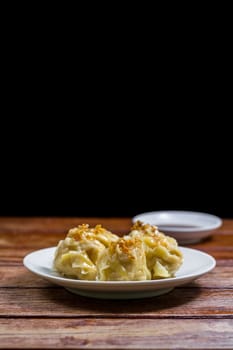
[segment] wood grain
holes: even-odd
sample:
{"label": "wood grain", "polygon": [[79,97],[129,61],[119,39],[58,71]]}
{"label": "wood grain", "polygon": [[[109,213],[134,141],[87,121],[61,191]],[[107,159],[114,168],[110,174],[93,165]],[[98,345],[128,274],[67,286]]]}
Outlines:
{"label": "wood grain", "polygon": [[[49,247],[56,246],[60,239],[64,238],[63,234],[50,233],[44,234],[37,233],[39,234],[34,234],[25,236],[22,234],[20,234],[20,239],[16,233],[15,235],[16,237],[10,234],[0,234],[0,262],[4,261],[13,262],[19,261],[27,254],[35,250]],[[221,238],[216,239],[212,238],[207,241],[205,241],[201,244],[194,244],[186,245],[186,247],[200,250],[209,254],[213,256],[217,259],[225,260],[232,259],[233,261],[233,232],[232,236],[228,235],[222,235]]]}
{"label": "wood grain", "polygon": [[29,272],[22,264],[24,256],[35,250],[56,245],[60,239],[64,238],[68,229],[82,223],[88,223],[92,226],[100,223],[112,231],[121,235],[127,233],[131,225],[131,218],[0,218],[0,349],[86,349],[229,349],[233,349],[233,220],[224,220],[222,227],[215,231],[211,237],[200,243],[186,246],[209,253],[216,258],[217,264],[214,270],[187,285],[178,287],[168,294],[153,298],[133,300],[102,300],[87,298],[73,294],[61,287],[55,285]]}
{"label": "wood grain", "polygon": [[8,233],[12,234],[16,233],[18,234],[22,233],[31,235],[35,233],[39,233],[43,234],[52,233],[66,234],[69,228],[75,227],[80,224],[86,223],[92,226],[98,224],[102,224],[106,228],[113,231],[120,234],[124,233],[129,230],[132,224],[131,218],[104,218],[100,217],[92,218],[85,217],[77,218],[70,217],[62,218],[22,218],[8,218],[0,217],[0,234]]}
{"label": "wood grain", "polygon": [[75,295],[67,291],[63,288],[50,286],[52,287],[46,289],[30,288],[4,288],[0,290],[0,316],[16,316],[20,317],[31,316],[39,316],[42,314],[47,317],[51,316],[54,317],[64,316],[69,317],[89,317],[133,317],[143,318],[148,317],[201,317],[205,316],[231,317],[233,313],[233,305],[232,301],[233,289],[227,289],[176,288],[168,294],[153,298],[132,300],[114,301],[93,299]]}
{"label": "wood grain", "polygon": [[221,345],[221,349],[232,349],[233,341],[233,320],[173,320],[162,319],[158,320],[145,319],[139,323],[137,319],[128,319],[124,320],[120,319],[64,319],[27,319],[23,320],[7,319],[1,320],[0,337],[0,348],[6,348],[25,349],[30,348],[87,349],[177,349],[220,349],[219,344]]}

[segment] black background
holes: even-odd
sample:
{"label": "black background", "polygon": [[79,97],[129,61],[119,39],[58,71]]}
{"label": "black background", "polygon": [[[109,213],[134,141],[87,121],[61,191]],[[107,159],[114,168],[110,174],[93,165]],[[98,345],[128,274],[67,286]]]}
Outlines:
{"label": "black background", "polygon": [[182,17],[182,21],[174,23],[168,19],[155,24],[148,20],[142,30],[141,20],[136,19],[133,28],[127,19],[121,35],[118,24],[109,30],[99,24],[88,31],[86,23],[77,37],[71,20],[66,32],[60,20],[54,26],[50,17],[42,31],[41,24],[26,23],[7,20],[3,60],[2,79],[0,141],[0,215],[81,216],[132,216],[144,211],[170,209],[193,210],[209,212],[224,217],[233,217],[232,125],[232,98],[229,74],[232,63],[229,42],[229,22],[218,15],[210,16],[203,13],[192,21],[190,16]]}
{"label": "black background", "polygon": [[233,217],[232,123],[229,117],[232,108],[230,92],[223,79],[228,74],[227,65],[221,65],[221,69],[216,70],[217,61],[211,61],[213,56],[207,52],[206,56],[197,57],[186,61],[172,60],[173,66],[167,55],[161,69],[150,70],[154,65],[153,58],[149,66],[140,65],[141,75],[135,73],[136,66],[130,62],[123,72],[120,66],[104,68],[105,78],[96,66],[89,65],[85,71],[79,70],[76,75],[76,81],[71,79],[74,65],[67,66],[68,72],[62,77],[57,72],[58,67],[52,60],[50,65],[26,66],[27,75],[17,66],[11,65],[2,98],[3,102],[0,136],[0,216],[133,216],[141,212],[168,209],[204,211],[224,217]]}
{"label": "black background", "polygon": [[[201,120],[193,119],[188,120],[170,119],[165,116],[160,117],[125,121],[125,117],[108,120],[85,120],[78,118],[71,122],[58,121],[50,125],[40,118],[34,119],[31,124],[26,121],[24,131],[22,127],[22,119],[19,124],[20,131],[14,139],[14,145],[10,145],[10,138],[2,144],[1,189],[0,216],[132,216],[146,211],[161,210],[190,210],[208,212],[224,218],[233,217],[233,206],[231,141],[227,135],[231,134],[230,128],[227,124],[212,123],[211,128],[207,122],[206,128]],[[10,133],[9,127],[5,132]]]}

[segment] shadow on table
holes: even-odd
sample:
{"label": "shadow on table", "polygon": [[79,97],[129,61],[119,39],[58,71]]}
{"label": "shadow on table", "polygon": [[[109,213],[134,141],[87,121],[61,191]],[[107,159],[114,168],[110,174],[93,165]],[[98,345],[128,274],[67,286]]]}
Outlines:
{"label": "shadow on table", "polygon": [[100,316],[106,314],[113,317],[122,317],[137,314],[141,314],[141,316],[160,312],[164,315],[167,309],[168,316],[172,314],[172,309],[176,308],[176,314],[179,313],[183,314],[186,313],[190,313],[187,304],[191,307],[195,301],[200,295],[202,293],[202,289],[195,282],[190,285],[186,285],[182,287],[178,287],[166,294],[159,296],[147,298],[119,300],[111,299],[99,299],[80,296],[72,293],[63,288],[55,289],[56,293],[50,291],[46,288],[43,292],[47,294],[47,298],[56,303],[62,303],[64,310],[64,314],[69,314],[71,310],[73,315],[77,310],[77,314],[85,314],[89,316]]}

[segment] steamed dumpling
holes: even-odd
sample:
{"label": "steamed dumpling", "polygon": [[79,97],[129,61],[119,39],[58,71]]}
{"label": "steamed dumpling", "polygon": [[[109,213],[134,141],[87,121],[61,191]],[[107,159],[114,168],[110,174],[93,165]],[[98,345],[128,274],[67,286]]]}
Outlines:
{"label": "steamed dumpling", "polygon": [[96,264],[100,255],[110,243],[118,240],[118,236],[115,235],[98,225],[94,228],[89,228],[89,225],[80,225],[76,228],[72,228],[68,233],[66,238],[60,241],[55,253],[54,264],[55,270],[68,277],[80,279],[92,280],[96,280],[97,276],[97,268]]}
{"label": "steamed dumpling", "polygon": [[145,252],[146,256],[147,266],[151,273],[151,279],[173,277],[175,273],[179,268],[183,261],[183,257],[181,252],[178,247],[177,241],[175,239],[160,232],[157,227],[147,224],[143,224],[138,221],[133,226],[129,235],[133,237],[140,237],[144,244]]}
{"label": "steamed dumpling", "polygon": [[141,239],[127,236],[121,238],[116,242],[112,243],[105,251],[103,251],[98,261],[98,280],[113,280],[117,281],[138,280],[144,280],[152,278],[149,270],[148,270],[146,262],[146,258],[144,249],[144,245]]}
{"label": "steamed dumpling", "polygon": [[128,235],[120,237],[107,230],[100,225],[91,228],[86,224],[70,229],[65,239],[60,241],[55,252],[54,263],[54,269],[63,275],[72,278],[87,280],[114,281],[143,280],[173,277],[183,262],[183,257],[181,252],[175,239],[165,235],[159,231],[157,227],[148,224],[144,224],[138,221],[132,227]]}

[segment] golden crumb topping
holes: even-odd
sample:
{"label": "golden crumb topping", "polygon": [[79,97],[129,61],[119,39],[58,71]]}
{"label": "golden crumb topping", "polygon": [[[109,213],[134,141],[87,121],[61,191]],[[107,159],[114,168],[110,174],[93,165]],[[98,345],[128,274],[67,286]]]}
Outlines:
{"label": "golden crumb topping", "polygon": [[99,224],[92,228],[87,224],[83,224],[69,230],[65,239],[59,242],[56,251],[54,259],[54,268],[63,275],[72,278],[92,280],[141,280],[173,277],[183,262],[183,257],[176,240],[174,238],[167,236],[158,230],[157,226],[147,224],[137,221],[131,228],[129,233],[122,238],[106,229]]}
{"label": "golden crumb topping", "polygon": [[140,231],[146,234],[147,233],[155,233],[155,235],[158,231],[158,230],[157,226],[153,226],[148,224],[145,224],[140,221],[136,221],[136,223],[131,227],[131,231],[135,230]]}

